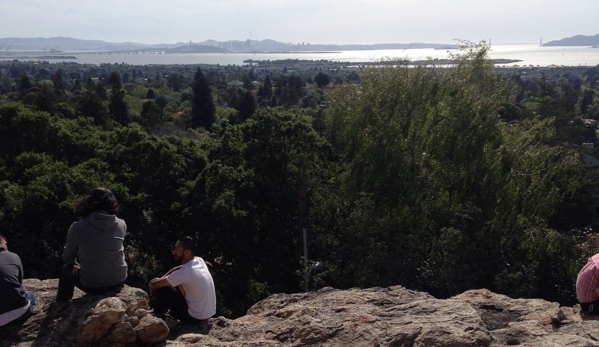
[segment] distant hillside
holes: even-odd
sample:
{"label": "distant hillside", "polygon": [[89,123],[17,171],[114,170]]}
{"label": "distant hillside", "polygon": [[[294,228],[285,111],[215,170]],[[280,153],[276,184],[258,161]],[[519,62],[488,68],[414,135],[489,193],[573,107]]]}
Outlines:
{"label": "distant hillside", "polygon": [[168,48],[172,48],[185,45],[184,43],[170,44],[157,44],[153,45],[134,43],[130,42],[120,43],[107,42],[99,40],[83,40],[65,37],[53,37],[49,38],[0,38],[0,51],[12,51],[35,50],[43,51],[56,50],[79,50],[102,51],[119,51],[137,49]]}
{"label": "distant hillside", "polygon": [[54,37],[50,38],[0,38],[0,52],[31,51],[42,51],[46,52],[67,51],[121,51],[163,49],[171,52],[190,53],[252,52],[277,52],[336,51],[359,50],[404,49],[433,48],[457,48],[457,46],[445,44],[425,43],[410,43],[406,44],[396,43],[390,43],[366,45],[360,44],[339,45],[331,44],[316,44],[304,43],[298,44],[278,42],[270,39],[260,40],[234,40],[224,41],[208,40],[197,43],[186,43],[180,42],[172,44],[143,44],[130,42],[118,43],[95,40],[83,40],[65,37]]}
{"label": "distant hillside", "polygon": [[590,46],[599,45],[599,34],[597,35],[591,36],[577,35],[572,37],[564,38],[560,40],[556,40],[545,43],[543,46]]}

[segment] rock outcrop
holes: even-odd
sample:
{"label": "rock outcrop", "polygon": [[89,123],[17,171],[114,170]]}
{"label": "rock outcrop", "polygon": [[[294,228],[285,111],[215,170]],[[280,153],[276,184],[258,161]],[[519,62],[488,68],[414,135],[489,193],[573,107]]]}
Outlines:
{"label": "rock outcrop", "polygon": [[38,298],[37,313],[22,325],[0,328],[0,346],[95,346],[99,345],[122,346],[252,346],[256,347],[285,346],[412,346],[493,347],[517,345],[522,346],[563,346],[582,347],[599,346],[599,318],[581,315],[578,307],[561,307],[556,303],[538,299],[514,299],[485,290],[472,290],[446,300],[437,299],[426,293],[409,290],[400,286],[382,288],[339,290],[326,288],[310,293],[274,295],[254,305],[245,316],[232,320],[221,317],[213,318],[202,324],[189,325],[168,319],[164,321],[147,313],[147,294],[142,290],[125,286],[122,290],[100,296],[89,296],[77,291],[76,297],[70,305],[53,303],[58,280],[30,280],[24,283]]}
{"label": "rock outcrop", "polygon": [[164,340],[169,333],[169,329],[164,321],[149,314],[148,297],[147,293],[140,289],[125,286],[121,289],[101,295],[95,296],[86,295],[77,289],[71,303],[58,303],[54,301],[59,280],[45,280],[27,279],[23,282],[27,289],[35,293],[36,297],[35,314],[24,323],[19,325],[11,325],[0,328],[0,346],[22,346],[125,345],[137,342],[144,343],[154,343]]}

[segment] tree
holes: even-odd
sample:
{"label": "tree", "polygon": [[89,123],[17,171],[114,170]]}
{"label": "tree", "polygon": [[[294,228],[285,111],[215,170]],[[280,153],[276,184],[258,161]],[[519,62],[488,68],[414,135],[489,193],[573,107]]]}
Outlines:
{"label": "tree", "polygon": [[260,90],[259,95],[264,99],[270,99],[270,98],[272,95],[272,83],[270,77],[267,75],[264,81],[264,85],[263,86]]}
{"label": "tree", "polygon": [[209,131],[216,119],[215,116],[216,111],[209,86],[205,77],[199,67],[198,67],[193,84],[192,112],[191,125],[194,128],[203,127]]}
{"label": "tree", "polygon": [[20,80],[19,89],[23,95],[31,88],[33,87],[33,85],[29,77],[26,73],[23,73]]}
{"label": "tree", "polygon": [[240,101],[237,108],[238,112],[237,116],[240,122],[244,122],[253,115],[255,111],[257,106],[256,101],[253,95],[250,91],[246,91],[243,97]]}
{"label": "tree", "polygon": [[146,123],[149,128],[153,128],[162,121],[163,113],[162,108],[156,104],[153,100],[149,100],[144,103],[142,108],[141,115],[142,119],[144,119]]}
{"label": "tree", "polygon": [[280,105],[286,108],[293,106],[298,104],[301,98],[306,94],[304,89],[305,83],[301,77],[294,74],[288,77],[282,74],[276,81],[275,84],[275,89],[274,96],[276,96],[278,100]]}
{"label": "tree", "polygon": [[90,77],[88,78],[82,95],[78,103],[78,111],[81,115],[93,118],[95,123],[99,125],[105,124],[108,115],[108,111],[105,105],[105,101],[107,100],[107,96],[106,89],[100,84],[95,84]]}
{"label": "tree", "polygon": [[4,74],[3,73],[0,83],[0,88],[2,92],[2,93],[6,93],[10,92],[13,88],[13,81],[11,77],[8,76],[10,75]]}
{"label": "tree", "polygon": [[62,72],[61,69],[58,69],[53,76],[52,80],[54,85],[54,90],[55,94],[60,95],[64,94],[65,87],[65,83],[62,76]]}
{"label": "tree", "polygon": [[[466,44],[454,57],[456,67],[440,68],[401,65],[373,69],[362,75],[360,88],[347,83],[336,86],[330,96],[331,107],[325,113],[328,136],[340,158],[335,181],[319,197],[318,205],[323,207],[316,219],[332,233],[319,233],[319,257],[337,265],[330,275],[340,279],[339,287],[351,285],[380,286],[399,284],[427,291],[436,296],[450,296],[469,288],[482,287],[517,296],[547,295],[546,286],[565,293],[571,292],[572,269],[581,253],[571,248],[584,225],[570,222],[567,231],[550,224],[551,217],[558,213],[563,201],[584,188],[583,169],[576,151],[558,139],[553,118],[527,120],[526,123],[511,126],[502,121],[498,109],[511,101],[507,82],[493,72],[492,63],[486,58],[488,46]],[[351,262],[358,257],[360,263]]]}
{"label": "tree", "polygon": [[125,92],[121,85],[120,75],[116,72],[116,78],[114,78],[114,82],[112,83],[112,87],[109,104],[108,106],[109,110],[110,117],[122,125],[125,125],[129,123],[129,116],[128,112],[127,105],[124,100]]}
{"label": "tree", "polygon": [[153,89],[151,88],[150,87],[147,91],[145,98],[148,99],[155,99],[155,97],[156,97]]}
{"label": "tree", "polygon": [[181,74],[175,73],[171,73],[170,75],[169,73],[167,80],[169,85],[173,91],[178,92],[179,92],[183,83],[184,83],[185,79]]}
{"label": "tree", "polygon": [[116,82],[121,83],[121,78],[119,73],[115,71],[113,71],[106,80],[106,85],[110,87],[112,87]]}
{"label": "tree", "polygon": [[314,80],[317,84],[319,88],[321,88],[328,85],[330,81],[328,75],[321,72],[320,72],[315,76]]}
{"label": "tree", "polygon": [[187,195],[181,203],[188,207],[178,223],[194,233],[201,232],[206,249],[202,254],[208,253],[219,257],[217,289],[223,294],[223,303],[231,310],[232,317],[244,314],[252,303],[274,293],[296,291],[300,286],[300,276],[295,275],[301,266],[301,244],[297,224],[298,220],[297,185],[299,155],[303,154],[307,159],[310,178],[316,181],[323,172],[320,168],[328,147],[325,140],[311,127],[310,119],[299,112],[276,109],[258,109],[251,119],[236,126],[224,121],[216,130],[221,140],[213,143],[214,147],[210,154],[211,159],[204,169],[200,171],[192,185],[188,186]]}

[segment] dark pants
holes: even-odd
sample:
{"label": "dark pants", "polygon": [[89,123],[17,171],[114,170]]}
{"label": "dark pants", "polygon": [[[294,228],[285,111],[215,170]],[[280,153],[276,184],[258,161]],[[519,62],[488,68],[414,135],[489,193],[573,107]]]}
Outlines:
{"label": "dark pants", "polygon": [[81,289],[84,293],[95,295],[102,294],[123,286],[124,282],[114,285],[102,287],[89,287],[81,284],[78,274],[74,276],[72,273],[74,265],[64,265],[61,271],[58,288],[56,299],[57,302],[66,302],[73,298],[74,291],[74,287]]}
{"label": "dark pants", "polygon": [[15,325],[21,323],[25,322],[26,320],[34,314],[33,310],[36,303],[36,299],[34,294],[33,293],[29,291],[25,291],[25,293],[30,302],[30,306],[29,308],[24,314],[10,322],[4,325],[5,326]]}
{"label": "dark pants", "polygon": [[160,288],[153,290],[153,297],[150,301],[150,308],[151,306],[156,314],[165,314],[170,308],[169,315],[178,320],[189,323],[196,323],[201,321],[189,315],[187,302],[184,296],[177,287],[168,286],[166,287]]}
{"label": "dark pants", "polygon": [[584,312],[591,315],[599,315],[599,300],[598,300],[588,303],[580,303],[581,309]]}

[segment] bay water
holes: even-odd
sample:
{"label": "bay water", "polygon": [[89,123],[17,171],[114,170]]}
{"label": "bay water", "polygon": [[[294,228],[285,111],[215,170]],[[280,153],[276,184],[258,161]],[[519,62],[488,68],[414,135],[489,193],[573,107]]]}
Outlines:
{"label": "bay water", "polygon": [[[0,53],[0,60],[11,60],[16,59],[20,61],[45,60],[52,63],[65,61],[83,64],[122,63],[131,65],[176,64],[198,64],[245,65],[244,61],[250,60],[281,60],[288,59],[311,60],[327,60],[337,62],[346,62],[350,64],[378,62],[388,60],[406,59],[411,61],[422,60],[449,59],[451,53],[457,53],[457,50],[436,49],[397,49],[395,50],[372,50],[325,52],[254,53],[183,53],[179,54],[149,53],[143,54],[98,52],[93,54],[85,52],[64,52],[55,54],[6,52]],[[504,66],[599,66],[599,48],[594,48],[587,46],[563,46],[545,47],[529,43],[527,44],[495,44],[490,47],[489,58],[494,59],[502,59],[521,60],[517,62],[499,65]],[[63,56],[73,56],[77,59],[64,59]]]}

